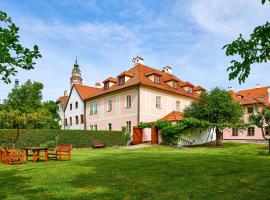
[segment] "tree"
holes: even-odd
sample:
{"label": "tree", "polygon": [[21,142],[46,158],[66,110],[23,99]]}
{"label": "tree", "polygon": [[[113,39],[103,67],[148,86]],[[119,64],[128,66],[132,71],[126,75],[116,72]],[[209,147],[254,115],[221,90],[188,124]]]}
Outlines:
{"label": "tree", "polygon": [[184,110],[185,118],[194,118],[208,122],[216,126],[216,145],[218,146],[222,145],[223,131],[224,128],[237,126],[243,124],[242,118],[243,114],[242,108],[238,102],[233,101],[231,95],[226,91],[218,88],[214,88],[213,90],[208,93],[202,93],[200,100],[195,101],[188,107]]}
{"label": "tree", "polygon": [[[254,30],[250,35],[250,38],[246,40],[243,38],[242,33],[236,40],[231,43],[226,45],[222,48],[226,50],[226,56],[237,56],[241,58],[241,60],[231,60],[231,66],[226,69],[229,71],[229,80],[232,80],[238,78],[239,84],[244,83],[250,73],[250,69],[252,64],[266,62],[270,61],[270,23],[266,21],[265,25],[257,26]],[[265,4],[266,2],[270,2],[269,0],[262,0],[262,4]]]}
{"label": "tree", "polygon": [[28,113],[22,112],[18,110],[13,110],[11,111],[0,111],[0,127],[6,129],[16,129],[16,135],[13,141],[14,148],[16,147],[16,143],[18,139],[20,134],[20,130],[24,128],[34,128],[41,122],[39,121],[43,121],[46,117],[42,112],[37,111],[33,113]]}
{"label": "tree", "polygon": [[12,22],[11,18],[7,16],[5,12],[0,11],[0,76],[1,80],[7,83],[11,83],[10,77],[17,74],[19,68],[27,70],[33,69],[35,64],[36,64],[34,60],[40,58],[41,56],[39,51],[38,46],[34,45],[33,50],[31,50],[21,45],[19,39],[20,38],[18,34],[19,28]]}
{"label": "tree", "polygon": [[264,139],[268,141],[269,147],[268,153],[270,154],[270,135],[266,136],[265,131],[265,125],[269,127],[270,127],[270,107],[264,107],[260,110],[258,106],[257,105],[256,111],[255,113],[249,116],[249,118],[250,122],[259,127],[260,128],[261,128],[262,135]]}
{"label": "tree", "polygon": [[10,108],[14,110],[21,110],[19,111],[24,112],[28,113],[36,111],[38,109],[42,108],[42,94],[43,84],[38,82],[34,82],[32,83],[30,79],[20,86],[15,86],[8,95],[8,99],[4,100],[4,105],[6,108]]}

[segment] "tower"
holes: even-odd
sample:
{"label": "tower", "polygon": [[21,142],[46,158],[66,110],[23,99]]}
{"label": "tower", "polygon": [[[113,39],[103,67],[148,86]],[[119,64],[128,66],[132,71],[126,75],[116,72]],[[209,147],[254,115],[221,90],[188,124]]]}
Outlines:
{"label": "tower", "polygon": [[82,84],[81,71],[77,62],[77,58],[76,56],[76,60],[73,68],[72,71],[70,79],[70,88],[72,88],[73,84]]}

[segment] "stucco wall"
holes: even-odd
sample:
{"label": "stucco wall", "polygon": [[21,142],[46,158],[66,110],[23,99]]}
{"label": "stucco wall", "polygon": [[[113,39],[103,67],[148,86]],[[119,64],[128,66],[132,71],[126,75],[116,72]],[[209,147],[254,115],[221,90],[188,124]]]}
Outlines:
{"label": "stucco wall", "polygon": [[[137,117],[137,108],[138,104],[137,99],[138,101],[137,89],[132,88],[124,91],[117,92],[96,98],[92,100],[86,101],[86,129],[89,130],[91,125],[97,125],[97,130],[108,130],[108,124],[111,123],[112,125],[112,130],[121,130],[122,127],[125,126],[127,121],[131,121],[131,127],[136,126],[138,118]],[[90,104],[97,103],[97,114],[90,115]],[[131,107],[126,108],[126,98],[127,94],[131,96]],[[107,109],[107,101],[109,98],[112,102],[112,110],[108,112]],[[131,129],[132,132],[132,127]]]}
{"label": "stucco wall", "polygon": [[[79,95],[74,86],[71,92],[70,97],[68,101],[65,113],[65,118],[66,118],[68,123],[66,127],[66,129],[78,129],[83,130],[84,128],[84,124],[81,124],[81,119],[80,115],[83,114],[84,114],[84,104]],[[76,120],[75,117],[78,116],[79,120],[79,124],[76,124]],[[70,126],[70,117],[72,117],[72,126]],[[78,102],[78,108],[75,107],[75,102]],[[72,110],[70,110],[70,105],[72,102]]]}

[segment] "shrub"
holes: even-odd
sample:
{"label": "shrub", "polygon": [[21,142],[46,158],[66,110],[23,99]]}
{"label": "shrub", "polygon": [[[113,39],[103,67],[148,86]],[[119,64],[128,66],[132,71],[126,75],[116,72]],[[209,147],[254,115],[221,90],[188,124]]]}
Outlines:
{"label": "shrub", "polygon": [[[124,132],[120,131],[95,131],[73,130],[57,130],[31,129],[27,130],[25,129],[20,131],[20,135],[16,144],[18,148],[23,148],[29,146],[46,146],[50,147],[54,144],[59,144],[68,143],[73,145],[73,147],[78,148],[85,147],[89,147],[91,143],[95,140],[100,140],[104,142],[108,146],[115,146],[113,145],[121,146],[126,144],[126,140]],[[0,132],[0,145],[12,146],[13,141],[16,136],[16,130],[11,129],[5,130],[1,129]]]}

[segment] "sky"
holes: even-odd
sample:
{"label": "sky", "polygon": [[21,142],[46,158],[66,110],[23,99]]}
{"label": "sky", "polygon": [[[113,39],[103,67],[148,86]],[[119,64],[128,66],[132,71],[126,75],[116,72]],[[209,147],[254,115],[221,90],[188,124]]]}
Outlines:
{"label": "sky", "polygon": [[231,57],[226,57],[222,47],[236,39],[241,32],[246,39],[255,27],[264,23],[270,19],[270,5],[261,6],[261,0],[158,0],[56,0],[0,0],[0,10],[6,12],[20,29],[20,41],[24,46],[32,48],[34,44],[38,44],[42,57],[37,62],[34,70],[28,71],[20,70],[9,86],[0,81],[0,102],[4,100],[14,85],[15,78],[19,79],[21,85],[28,79],[44,83],[43,100],[55,100],[64,93],[64,90],[69,90],[69,82],[73,65],[77,56],[82,73],[83,84],[93,86],[97,82],[101,82],[110,76],[115,76],[132,67],[132,58],[138,56],[143,57],[146,65],[159,69],[168,65],[173,68],[173,73],[182,80],[191,82],[195,85],[201,85],[209,90],[217,86],[226,89],[229,85],[235,90],[250,88],[254,88],[257,83],[263,86],[269,85],[270,64],[253,65],[250,76],[244,84],[239,85],[237,81],[228,81],[228,74],[225,69],[230,65]]}

